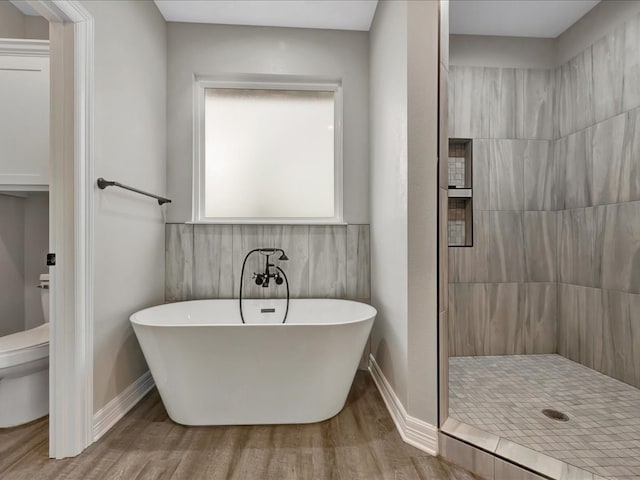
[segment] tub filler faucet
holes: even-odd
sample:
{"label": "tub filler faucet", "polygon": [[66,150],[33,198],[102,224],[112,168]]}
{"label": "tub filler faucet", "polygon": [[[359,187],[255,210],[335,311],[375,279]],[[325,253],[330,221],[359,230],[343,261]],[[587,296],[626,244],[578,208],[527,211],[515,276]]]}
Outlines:
{"label": "tub filler faucet", "polygon": [[290,297],[289,283],[285,273],[280,266],[271,263],[270,257],[278,253],[281,255],[278,258],[279,261],[285,261],[289,260],[283,249],[279,248],[257,248],[248,252],[243,261],[240,279],[239,298],[239,307],[242,323],[245,324],[242,305],[244,272],[247,260],[255,252],[265,256],[265,265],[264,272],[260,273],[254,272],[252,276],[255,284],[264,288],[268,288],[272,279],[277,286],[286,283],[286,308],[284,318],[282,323],[285,323],[288,314]]}

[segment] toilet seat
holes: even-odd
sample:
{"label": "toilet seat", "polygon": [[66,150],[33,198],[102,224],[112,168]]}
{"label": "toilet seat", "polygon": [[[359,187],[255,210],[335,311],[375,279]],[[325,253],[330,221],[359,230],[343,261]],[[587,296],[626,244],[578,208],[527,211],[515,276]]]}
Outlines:
{"label": "toilet seat", "polygon": [[2,369],[38,360],[49,357],[49,324],[46,323],[35,328],[6,336],[0,337],[0,377],[2,376],[1,369]]}

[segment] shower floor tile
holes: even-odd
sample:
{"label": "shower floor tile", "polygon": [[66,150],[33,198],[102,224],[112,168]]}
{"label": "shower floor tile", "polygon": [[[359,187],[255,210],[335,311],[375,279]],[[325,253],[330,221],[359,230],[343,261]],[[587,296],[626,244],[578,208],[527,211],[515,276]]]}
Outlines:
{"label": "shower floor tile", "polygon": [[[622,382],[618,381],[558,355],[507,355],[507,356],[451,357],[449,365],[450,417],[543,453],[601,476],[618,480],[640,480],[640,390]],[[569,416],[568,422],[549,419],[540,412],[544,409],[555,409]]]}

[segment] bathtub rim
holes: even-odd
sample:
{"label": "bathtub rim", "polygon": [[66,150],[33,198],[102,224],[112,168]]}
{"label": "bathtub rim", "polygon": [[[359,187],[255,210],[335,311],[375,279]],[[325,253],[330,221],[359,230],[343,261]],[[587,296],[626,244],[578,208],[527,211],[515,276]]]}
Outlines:
{"label": "bathtub rim", "polygon": [[[337,322],[315,323],[284,323],[280,322],[274,323],[241,323],[239,313],[237,323],[204,324],[200,323],[161,324],[155,323],[143,322],[135,317],[144,313],[148,313],[153,310],[160,309],[168,306],[193,303],[210,302],[238,302],[237,298],[233,299],[207,299],[189,300],[166,303],[149,307],[135,312],[129,316],[130,323],[137,326],[162,328],[201,327],[278,327],[289,326],[308,327],[331,326],[347,325],[374,320],[377,316],[378,312],[376,308],[369,304],[355,300],[332,298],[299,298],[291,299],[291,302],[298,301],[316,300],[337,302],[342,303],[353,303],[361,305],[370,309],[367,315],[352,320]],[[284,300],[282,299],[248,299],[245,301],[276,300]]]}

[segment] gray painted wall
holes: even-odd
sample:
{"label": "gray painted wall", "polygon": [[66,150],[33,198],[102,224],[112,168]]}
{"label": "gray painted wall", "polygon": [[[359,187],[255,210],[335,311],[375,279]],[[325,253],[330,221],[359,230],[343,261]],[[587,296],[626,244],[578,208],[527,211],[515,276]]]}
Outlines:
{"label": "gray painted wall", "polygon": [[46,259],[49,244],[48,227],[48,192],[33,192],[14,195],[0,194],[0,336],[32,328],[43,323],[44,319],[41,303],[41,290],[37,288],[40,274],[47,272]]}
{"label": "gray painted wall", "polygon": [[407,3],[403,1],[381,1],[378,5],[370,32],[370,136],[371,142],[370,185],[371,237],[371,282],[372,304],[377,308],[378,312],[371,339],[373,355],[403,405],[407,405],[408,306],[407,291],[408,278],[407,201],[407,25]]}
{"label": "gray painted wall", "polygon": [[24,198],[6,195],[0,195],[0,336],[6,335],[24,330]]}
{"label": "gray painted wall", "polygon": [[28,16],[23,13],[7,0],[0,0],[0,38],[12,38],[35,39],[45,40],[49,38],[49,24],[44,18],[37,16]]}
{"label": "gray painted wall", "polygon": [[49,192],[33,192],[26,197],[24,203],[25,214],[24,227],[25,254],[24,267],[24,290],[25,306],[24,319],[25,329],[33,328],[44,323],[44,315],[41,304],[41,290],[35,287],[40,283],[39,278],[41,274],[48,273],[49,269],[46,265],[46,255],[49,250]]}
{"label": "gray painted wall", "polygon": [[[166,194],[166,30],[166,23],[153,2],[131,0],[118,2],[85,0],[82,5],[94,16],[95,24],[95,176],[111,179],[159,194]],[[146,307],[164,303],[164,238],[165,226],[162,210],[155,201],[118,189],[96,190],[95,202],[94,355],[94,410],[98,410],[129,386],[148,369],[128,319],[132,313]]]}
{"label": "gray painted wall", "polygon": [[192,219],[193,109],[193,74],[286,74],[342,78],[344,105],[343,112],[344,218],[347,223],[369,223],[368,180],[369,163],[368,122],[368,95],[369,89],[368,68],[368,33],[343,31],[173,23],[168,23],[168,108],[169,114],[168,135],[168,192],[173,201],[168,210],[168,222],[184,222]]}

